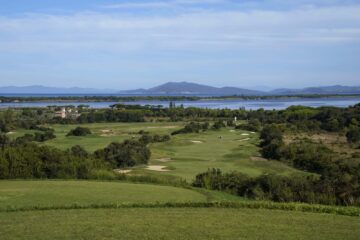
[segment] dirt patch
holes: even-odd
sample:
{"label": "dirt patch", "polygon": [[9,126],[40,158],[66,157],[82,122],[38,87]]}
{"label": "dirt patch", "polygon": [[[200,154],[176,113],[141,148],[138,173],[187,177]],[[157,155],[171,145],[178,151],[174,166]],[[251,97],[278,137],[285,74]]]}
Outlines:
{"label": "dirt patch", "polygon": [[156,165],[150,165],[145,168],[148,170],[163,172],[169,171],[170,170],[166,169],[165,170],[166,166]]}
{"label": "dirt patch", "polygon": [[267,159],[260,157],[251,157],[250,159],[253,161],[258,161],[262,162],[265,161],[269,161]]}
{"label": "dirt patch", "polygon": [[246,139],[241,139],[237,141],[243,142],[241,141],[247,141],[251,139],[249,138],[244,138]]}
{"label": "dirt patch", "polygon": [[133,170],[121,169],[114,169],[114,172],[122,174],[126,174],[131,172]]}
{"label": "dirt patch", "polygon": [[111,136],[115,136],[114,132],[112,130],[104,129],[100,131],[102,132],[101,133],[100,136],[105,137]]}
{"label": "dirt patch", "polygon": [[195,140],[191,140],[192,144],[193,143],[199,144],[204,142],[196,140]]}
{"label": "dirt patch", "polygon": [[157,126],[159,127],[152,126],[148,126],[150,127],[146,127],[152,129],[161,128],[170,129],[177,128],[177,126]]}
{"label": "dirt patch", "polygon": [[245,136],[249,136],[249,134],[247,133],[243,133],[240,135]]}
{"label": "dirt patch", "polygon": [[171,158],[160,158],[158,159],[154,159],[157,161],[163,162],[167,162],[172,161]]}

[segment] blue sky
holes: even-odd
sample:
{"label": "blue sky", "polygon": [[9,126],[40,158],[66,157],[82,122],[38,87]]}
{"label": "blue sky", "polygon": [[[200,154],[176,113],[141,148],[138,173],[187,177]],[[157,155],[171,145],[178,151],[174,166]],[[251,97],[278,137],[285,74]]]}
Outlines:
{"label": "blue sky", "polygon": [[0,0],[0,86],[12,85],[21,86],[26,85],[67,86],[122,89],[146,88],[170,81],[187,81],[218,86],[233,86],[253,88],[264,85],[271,88],[316,86],[337,84],[348,85],[360,85],[360,0],[236,0],[141,0],[137,1],[62,0]]}

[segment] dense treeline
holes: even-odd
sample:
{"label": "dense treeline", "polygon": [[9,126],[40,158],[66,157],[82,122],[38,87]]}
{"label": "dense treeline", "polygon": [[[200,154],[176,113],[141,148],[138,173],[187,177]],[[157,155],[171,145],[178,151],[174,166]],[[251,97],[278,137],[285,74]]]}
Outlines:
{"label": "dense treeline", "polygon": [[142,122],[154,119],[163,119],[173,121],[208,121],[227,120],[236,118],[239,120],[247,120],[249,124],[238,126],[246,130],[259,131],[262,125],[275,123],[280,124],[291,131],[312,131],[349,132],[348,137],[349,141],[354,142],[359,141],[360,135],[360,104],[351,107],[345,108],[328,107],[314,108],[298,106],[294,106],[284,110],[265,110],[261,109],[254,111],[247,111],[243,109],[232,110],[228,109],[210,109],[174,107],[170,108],[163,108],[156,106],[124,105],[118,105],[112,109],[84,109],[80,111],[80,116],[75,119],[54,117],[54,111],[47,109],[27,109],[14,111],[10,110],[0,112],[0,131],[6,132],[12,129],[21,128],[29,129],[35,126],[48,123],[75,124],[102,122]]}
{"label": "dense treeline", "polygon": [[0,178],[4,179],[13,178],[87,178],[92,170],[98,167],[93,159],[86,157],[77,156],[68,151],[62,151],[52,147],[44,146],[40,146],[34,143],[27,143],[19,145],[10,145],[0,151]]}
{"label": "dense treeline", "polygon": [[146,145],[139,141],[128,140],[121,143],[112,143],[103,149],[98,150],[93,154],[89,153],[80,146],[73,146],[70,150],[63,151],[53,147],[45,146],[39,146],[38,144],[32,143],[32,139],[27,139],[27,141],[22,137],[12,142],[5,134],[0,134],[0,179],[21,178],[75,178],[79,179],[96,178],[97,172],[110,172],[113,168],[120,167],[128,167],[143,164],[147,164],[150,157],[150,152]]}
{"label": "dense treeline", "polygon": [[223,173],[218,169],[211,169],[206,172],[197,175],[195,180],[192,186],[228,192],[240,196],[260,200],[270,200],[280,202],[299,202],[323,204],[336,205],[353,205],[360,206],[360,197],[359,192],[351,192],[347,189],[340,186],[333,182],[325,180],[316,176],[308,175],[310,176],[299,175],[285,176],[270,174],[264,174],[258,177],[250,177],[244,174],[237,172]]}
{"label": "dense treeline", "polygon": [[170,134],[173,135],[189,133],[198,133],[202,131],[205,131],[209,129],[209,125],[211,125],[207,122],[203,123],[193,122],[189,122],[191,123],[186,124],[183,128],[175,131]]}
{"label": "dense treeline", "polygon": [[144,144],[154,143],[159,142],[166,142],[170,140],[171,139],[169,135],[165,135],[153,134],[145,133],[141,131],[140,132],[141,136],[138,141]]}
{"label": "dense treeline", "polygon": [[97,150],[94,154],[97,159],[101,159],[109,163],[114,167],[131,167],[136,165],[147,164],[150,158],[151,154],[150,150],[147,147],[143,142],[131,140],[126,140],[122,143],[112,143],[103,149]]}

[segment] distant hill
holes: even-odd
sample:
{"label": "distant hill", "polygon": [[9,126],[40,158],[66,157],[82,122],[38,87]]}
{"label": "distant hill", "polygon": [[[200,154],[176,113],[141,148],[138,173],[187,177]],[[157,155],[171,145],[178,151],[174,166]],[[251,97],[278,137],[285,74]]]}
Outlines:
{"label": "distant hill", "polygon": [[116,93],[116,90],[101,89],[83,88],[76,87],[70,88],[65,88],[49,87],[37,85],[33,85],[31,86],[25,86],[21,87],[13,86],[0,87],[0,94],[101,94],[112,93]]}
{"label": "distant hill", "polygon": [[118,93],[132,94],[136,93],[154,95],[262,95],[267,94],[264,92],[234,87],[225,87],[219,88],[206,85],[199,84],[187,82],[170,82],[148,89],[142,89],[127,91],[121,91]]}
{"label": "distant hill", "polygon": [[125,90],[121,91],[114,89],[104,89],[82,88],[77,87],[69,88],[65,88],[49,87],[37,85],[20,87],[12,86],[0,87],[0,95],[3,94],[82,94],[86,95],[97,94],[126,95],[124,94],[133,95],[196,95],[219,96],[239,95],[248,96],[280,95],[293,95],[316,94],[322,95],[341,94],[360,94],[360,86],[343,86],[339,85],[319,87],[311,87],[300,89],[288,89],[290,88],[277,89],[270,91],[261,91],[235,87],[216,87],[200,84],[188,82],[169,82],[152,88],[146,89],[141,88],[133,90]]}
{"label": "distant hill", "polygon": [[268,94],[273,95],[291,95],[300,94],[298,95],[305,94],[356,94],[360,94],[360,86],[352,86],[354,87],[349,86],[333,85],[335,86],[314,87],[305,88],[301,89],[285,89],[287,88],[281,89],[276,89],[272,91],[268,92]]}

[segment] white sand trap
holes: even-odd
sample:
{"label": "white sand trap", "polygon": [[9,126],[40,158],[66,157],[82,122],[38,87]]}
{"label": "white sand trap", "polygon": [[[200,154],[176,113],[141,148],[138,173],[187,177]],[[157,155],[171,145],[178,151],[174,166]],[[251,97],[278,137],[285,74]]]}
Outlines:
{"label": "white sand trap", "polygon": [[126,174],[131,172],[132,170],[118,169],[114,169],[114,172],[122,174]]}
{"label": "white sand trap", "polygon": [[154,159],[157,161],[163,162],[167,162],[171,161],[171,158],[160,158],[158,159]]}
{"label": "white sand trap", "polygon": [[230,132],[235,132],[235,130],[230,130]]}
{"label": "white sand trap", "polygon": [[195,140],[191,140],[192,143],[196,143],[199,144],[200,143],[204,143],[201,141]]}
{"label": "white sand trap", "polygon": [[251,134],[255,134],[255,132],[250,132]]}
{"label": "white sand trap", "polygon": [[260,157],[251,157],[250,159],[253,161],[261,161],[259,162],[267,161],[267,159]]}
{"label": "white sand trap", "polygon": [[14,134],[16,133],[14,132],[8,132],[7,134],[9,135]]}
{"label": "white sand trap", "polygon": [[246,139],[237,140],[240,141],[247,141],[251,139],[249,138],[244,138]]}
{"label": "white sand trap", "polygon": [[249,134],[247,133],[243,133],[240,135],[244,136],[248,136]]}
{"label": "white sand trap", "polygon": [[149,126],[146,128],[152,129],[161,128],[170,129],[177,128],[177,126]]}
{"label": "white sand trap", "polygon": [[146,167],[147,170],[158,171],[163,172],[168,171],[170,170],[166,169],[165,170],[166,166],[154,165],[150,165]]}

